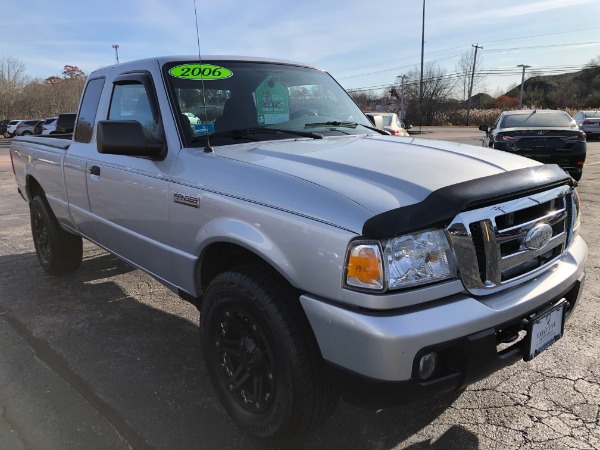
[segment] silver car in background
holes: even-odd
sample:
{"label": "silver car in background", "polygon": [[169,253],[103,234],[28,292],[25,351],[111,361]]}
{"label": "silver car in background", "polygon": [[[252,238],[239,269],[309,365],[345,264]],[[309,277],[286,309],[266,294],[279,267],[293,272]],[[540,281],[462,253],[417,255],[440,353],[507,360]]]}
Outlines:
{"label": "silver car in background", "polygon": [[8,123],[6,132],[4,133],[4,137],[9,138],[10,138],[14,137],[17,125],[23,120],[18,119],[20,120],[13,120]]}
{"label": "silver car in background", "polygon": [[36,125],[43,121],[39,119],[35,119],[29,120],[20,121],[16,126],[14,133],[15,136],[26,136],[36,134],[35,129]]}
{"label": "silver car in background", "polygon": [[388,132],[392,135],[399,136],[409,136],[409,135],[406,129],[406,125],[402,122],[397,113],[370,112],[366,114],[367,116],[377,128]]}
{"label": "silver car in background", "polygon": [[59,117],[50,117],[52,118],[47,118],[42,125],[42,130],[41,134],[43,135],[47,135],[51,134],[51,132],[55,131],[56,127],[56,122],[58,118]]}
{"label": "silver car in background", "polygon": [[586,133],[587,137],[590,138],[594,135],[597,137],[600,137],[600,110],[596,110],[592,111],[580,111],[576,113],[573,117],[579,129]]}

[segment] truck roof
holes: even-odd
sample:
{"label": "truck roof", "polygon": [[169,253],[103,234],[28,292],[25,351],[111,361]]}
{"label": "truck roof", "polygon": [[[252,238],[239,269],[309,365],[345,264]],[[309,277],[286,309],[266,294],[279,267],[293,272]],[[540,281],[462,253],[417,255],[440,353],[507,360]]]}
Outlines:
{"label": "truck roof", "polygon": [[161,56],[136,60],[120,63],[116,65],[107,66],[94,70],[89,76],[105,71],[110,70],[118,66],[121,70],[133,69],[156,63],[162,66],[167,63],[181,61],[233,61],[253,62],[266,63],[273,63],[291,65],[321,70],[323,70],[311,65],[294,61],[260,57],[228,55],[202,55],[201,60],[199,55],[173,55],[171,56]]}

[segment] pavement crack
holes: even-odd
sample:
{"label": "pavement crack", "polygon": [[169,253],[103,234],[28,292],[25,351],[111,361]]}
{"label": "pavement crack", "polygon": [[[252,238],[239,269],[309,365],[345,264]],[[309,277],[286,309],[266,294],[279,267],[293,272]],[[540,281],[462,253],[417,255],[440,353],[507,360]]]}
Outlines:
{"label": "pavement crack", "polygon": [[125,441],[134,449],[150,449],[154,448],[136,431],[116,409],[96,393],[92,389],[84,379],[71,370],[66,360],[51,347],[45,340],[35,337],[31,331],[22,323],[10,315],[8,311],[0,306],[0,313],[9,325],[30,347],[34,352],[37,358],[45,364],[77,392],[103,417],[108,421]]}

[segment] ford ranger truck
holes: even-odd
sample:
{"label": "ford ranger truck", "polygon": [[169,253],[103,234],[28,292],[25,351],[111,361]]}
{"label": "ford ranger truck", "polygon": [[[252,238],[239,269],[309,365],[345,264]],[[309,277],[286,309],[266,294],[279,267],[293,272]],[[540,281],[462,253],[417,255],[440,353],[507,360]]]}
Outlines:
{"label": "ford ranger truck", "polygon": [[455,143],[393,136],[375,128],[330,74],[304,64],[246,57],[158,57],[104,68],[91,72],[83,93],[72,139],[25,137],[13,140],[11,153],[18,190],[30,206],[32,234],[40,264],[48,274],[63,275],[78,269],[82,259],[82,237],[146,272],[200,309],[202,354],[216,392],[234,421],[249,434],[275,444],[299,438],[331,415],[339,398],[367,408],[385,408],[464,388],[513,362],[534,358],[560,338],[582,292],[587,247],[580,235],[580,203],[575,181],[560,168],[499,151]]}

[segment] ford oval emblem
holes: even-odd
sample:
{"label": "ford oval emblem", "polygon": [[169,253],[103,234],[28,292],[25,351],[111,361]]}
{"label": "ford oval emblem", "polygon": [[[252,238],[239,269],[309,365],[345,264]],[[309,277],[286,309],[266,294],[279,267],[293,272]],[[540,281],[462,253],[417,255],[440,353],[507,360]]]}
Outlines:
{"label": "ford oval emblem", "polygon": [[525,238],[524,243],[527,248],[531,250],[536,250],[544,247],[551,240],[553,233],[552,227],[546,223],[541,223],[534,226],[527,234]]}

